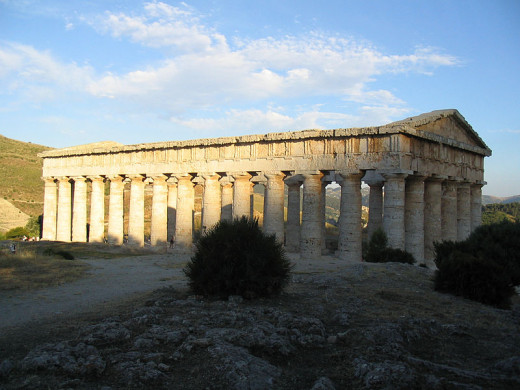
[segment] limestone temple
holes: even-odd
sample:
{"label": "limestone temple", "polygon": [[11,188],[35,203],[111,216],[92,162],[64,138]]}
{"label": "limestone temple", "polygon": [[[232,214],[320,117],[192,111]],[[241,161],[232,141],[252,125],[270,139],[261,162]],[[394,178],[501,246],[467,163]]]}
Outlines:
{"label": "limestone temple", "polygon": [[[418,263],[432,264],[434,241],[464,239],[481,221],[481,189],[484,184],[484,156],[491,156],[491,151],[458,111],[451,109],[435,111],[377,127],[273,133],[259,135],[127,145],[111,142],[103,142],[43,152],[43,179],[45,183],[43,233],[44,240],[104,242],[119,245],[124,241],[124,216],[128,211],[128,245],[144,246],[144,197],[146,184],[153,187],[150,228],[151,246],[166,245],[171,236],[175,236],[176,247],[190,250],[193,242],[194,185],[202,185],[202,227],[209,228],[219,220],[251,215],[251,195],[254,184],[264,183],[263,229],[285,244],[288,251],[300,252],[302,257],[321,256],[325,233],[325,187],[333,181],[341,186],[338,247],[337,257],[347,260],[361,261],[362,225],[361,187],[363,182],[370,187],[368,233],[382,226],[392,247],[404,249],[413,254]],[[283,218],[286,188],[287,192],[287,217]],[[130,193],[124,191],[125,183],[130,183]],[[130,207],[123,207],[126,196]],[[105,192],[109,192],[108,201],[105,205]]]}

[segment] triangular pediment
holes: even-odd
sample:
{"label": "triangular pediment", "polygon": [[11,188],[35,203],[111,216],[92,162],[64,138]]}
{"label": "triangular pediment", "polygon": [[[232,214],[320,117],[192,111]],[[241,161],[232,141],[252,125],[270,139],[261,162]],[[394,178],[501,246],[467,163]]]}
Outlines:
{"label": "triangular pediment", "polygon": [[405,125],[414,129],[419,132],[423,132],[433,134],[469,146],[484,149],[487,155],[491,155],[491,151],[488,147],[461,114],[456,109],[448,109],[446,110],[439,110],[430,112],[389,124],[388,126],[398,126]]}

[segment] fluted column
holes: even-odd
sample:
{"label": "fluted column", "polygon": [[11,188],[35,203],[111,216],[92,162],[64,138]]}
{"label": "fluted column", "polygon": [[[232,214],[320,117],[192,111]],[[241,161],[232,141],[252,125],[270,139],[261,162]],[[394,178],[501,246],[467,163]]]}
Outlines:
{"label": "fluted column", "polygon": [[243,173],[241,174],[233,175],[235,180],[234,183],[233,206],[233,218],[239,218],[243,216],[250,217],[250,204],[251,190],[253,183],[249,182],[252,176],[248,173]]}
{"label": "fluted column", "polygon": [[471,231],[475,230],[475,229],[481,225],[482,221],[482,188],[483,184],[478,183],[476,184],[472,184],[470,188],[471,206]]}
{"label": "fluted column", "polygon": [[72,204],[71,199],[71,184],[68,177],[60,177],[58,187],[59,188],[58,199],[57,231],[56,239],[59,241],[71,242],[71,208]]}
{"label": "fluted column", "polygon": [[105,198],[104,193],[105,185],[103,177],[96,176],[94,177],[89,177],[92,183],[91,190],[91,202],[89,240],[89,242],[104,242],[104,202]]}
{"label": "fluted column", "polygon": [[405,179],[407,175],[406,173],[384,173],[381,175],[385,178],[384,191],[384,206],[383,227],[388,239],[388,245],[391,247],[405,250],[405,224],[404,220],[405,210]]}
{"label": "fluted column", "polygon": [[457,182],[453,180],[446,180],[442,186],[442,202],[441,207],[442,221],[441,219],[442,227],[442,240],[457,241]]}
{"label": "fluted column", "polygon": [[202,208],[202,228],[203,232],[211,228],[220,221],[222,204],[221,195],[221,185],[219,181],[220,176],[216,173],[203,175],[204,181],[203,203]]}
{"label": "fluted column", "polygon": [[131,179],[130,194],[129,221],[128,230],[128,245],[144,246],[144,185],[145,187],[144,178],[142,175],[135,175],[130,177]]}
{"label": "fluted column", "polygon": [[286,236],[285,245],[288,252],[299,252],[300,248],[300,192],[301,182],[293,179],[289,179],[285,181],[288,186],[288,198],[287,215]]}
{"label": "fluted column", "polygon": [[339,178],[338,183],[341,187],[340,212],[338,223],[339,227],[338,248],[337,256],[342,260],[349,261],[362,261],[362,205],[361,180],[363,176],[363,172],[352,172],[342,173],[336,173]]}
{"label": "fluted column", "polygon": [[233,203],[233,183],[229,181],[229,177],[226,177],[220,180],[222,188],[221,193],[221,219],[224,220],[231,221],[233,217],[233,211],[232,213]]}
{"label": "fluted column", "polygon": [[177,195],[177,179],[174,177],[170,177],[167,181],[168,186],[167,221],[167,236],[168,240],[175,236],[176,224]]}
{"label": "fluted column", "polygon": [[152,205],[151,228],[151,246],[161,245],[165,245],[167,241],[168,209],[168,190],[166,180],[166,176],[162,175],[153,176],[153,192]]}
{"label": "fluted column", "polygon": [[50,177],[43,178],[45,184],[44,191],[44,211],[43,216],[42,239],[52,241],[56,240],[56,227],[57,219],[56,221],[57,211],[57,186],[54,178]]}
{"label": "fluted column", "polygon": [[264,212],[263,229],[266,234],[275,234],[278,241],[283,244],[284,242],[284,183],[283,178],[286,176],[280,172],[266,172],[265,174],[267,181],[265,192]]}
{"label": "fluted column", "polygon": [[124,187],[123,178],[118,175],[114,176],[109,176],[110,184],[109,210],[108,233],[108,242],[111,244],[119,245],[123,244],[124,230],[124,220],[123,197]]}
{"label": "fluted column", "polygon": [[87,242],[87,185],[85,177],[79,176],[81,177],[74,177],[74,192],[72,228],[72,241],[77,242]]}
{"label": "fluted column", "polygon": [[321,202],[322,184],[321,179],[324,175],[321,173],[314,173],[304,174],[303,193],[302,223],[301,230],[300,253],[303,258],[308,258],[319,257],[321,254],[322,228],[323,221],[320,208]]}
{"label": "fluted column", "polygon": [[470,182],[462,182],[458,184],[457,193],[457,241],[463,241],[470,235],[471,231],[471,207],[470,186]]}
{"label": "fluted column", "polygon": [[423,263],[424,259],[424,200],[424,181],[426,176],[422,175],[413,175],[406,178],[405,193],[405,250],[414,256],[417,263]]}
{"label": "fluted column", "polygon": [[434,267],[435,252],[434,243],[442,240],[441,208],[442,186],[443,177],[430,177],[425,181],[424,212],[424,224],[425,258],[425,262],[428,267]]}
{"label": "fluted column", "polygon": [[178,248],[182,250],[191,251],[191,247],[193,242],[193,221],[194,199],[194,183],[191,181],[192,177],[188,175],[186,176],[178,176],[178,185],[176,221],[176,244]]}
{"label": "fluted column", "polygon": [[370,188],[369,197],[369,210],[367,230],[369,240],[372,236],[372,235],[377,229],[382,228],[383,218],[383,181],[366,181]]}

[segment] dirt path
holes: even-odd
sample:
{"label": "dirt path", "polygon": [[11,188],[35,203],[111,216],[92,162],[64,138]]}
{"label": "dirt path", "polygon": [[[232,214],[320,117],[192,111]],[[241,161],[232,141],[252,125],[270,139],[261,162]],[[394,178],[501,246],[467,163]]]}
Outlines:
{"label": "dirt path", "polygon": [[21,292],[0,292],[0,329],[19,325],[31,321],[43,320],[66,313],[68,315],[94,310],[101,305],[108,304],[118,300],[130,298],[134,295],[168,286],[181,287],[186,287],[186,281],[182,272],[183,267],[189,257],[185,255],[178,255],[167,254],[159,255],[138,256],[112,259],[89,259],[83,261],[91,265],[88,277],[55,287]]}
{"label": "dirt path", "polygon": [[[170,254],[139,256],[111,259],[92,259],[82,260],[92,266],[87,277],[71,283],[67,283],[60,286],[30,291],[16,292],[0,292],[0,330],[30,322],[45,320],[62,315],[70,316],[81,313],[96,311],[115,302],[164,287],[187,288],[187,283],[182,270],[188,260],[189,255]],[[294,272],[321,272],[337,269],[342,263],[332,257],[323,257],[318,261],[300,261],[296,255],[288,255],[295,265]]]}

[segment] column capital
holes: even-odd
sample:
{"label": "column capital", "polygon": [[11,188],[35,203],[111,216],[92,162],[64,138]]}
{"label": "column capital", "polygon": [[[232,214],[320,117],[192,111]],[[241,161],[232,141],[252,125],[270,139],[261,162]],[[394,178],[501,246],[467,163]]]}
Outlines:
{"label": "column capital", "polygon": [[87,179],[87,177],[83,176],[74,176],[70,178],[72,179],[76,182],[86,181]]}
{"label": "column capital", "polygon": [[200,176],[205,180],[213,179],[213,178],[217,177],[217,181],[218,179],[219,181],[221,176],[218,173],[214,172],[206,172],[208,173],[203,173],[198,175]]}
{"label": "column capital", "polygon": [[108,175],[107,177],[112,183],[112,181],[117,182],[117,181],[122,182],[124,179],[125,178],[121,175]]}
{"label": "column capital", "polygon": [[286,177],[286,174],[281,171],[267,171],[263,172],[263,174],[267,179],[268,180],[270,180],[274,178],[282,177],[282,179]]}
{"label": "column capital", "polygon": [[168,179],[166,175],[160,174],[157,174],[153,175],[147,176],[147,179],[152,179],[154,183],[155,182],[157,181],[160,182],[166,182],[167,178]]}
{"label": "column capital", "polygon": [[71,178],[68,176],[60,176],[56,177],[56,179],[58,182],[66,182],[70,181]]}
{"label": "column capital", "polygon": [[253,177],[249,172],[245,172],[234,172],[229,175],[234,178],[235,182],[237,180],[249,180]]}
{"label": "column capital", "polygon": [[144,175],[138,174],[129,174],[131,175],[127,175],[127,179],[128,177],[132,182],[137,181],[135,182],[143,181],[146,177]]}
{"label": "column capital", "polygon": [[93,182],[96,181],[103,181],[106,179],[102,176],[97,175],[93,175],[91,176],[87,176],[87,179]]}
{"label": "column capital", "polygon": [[432,174],[426,178],[426,181],[431,182],[442,182],[447,180],[449,176],[436,174]]}
{"label": "column capital", "polygon": [[393,180],[397,180],[402,179],[404,180],[410,173],[410,171],[396,171],[394,172],[380,172],[381,176],[386,180],[384,181]]}
{"label": "column capital", "polygon": [[178,180],[177,179],[174,175],[171,175],[166,181],[168,185],[176,185]]}
{"label": "column capital", "polygon": [[41,178],[45,183],[46,184],[54,183],[55,184],[57,179],[54,177],[41,177]]}

